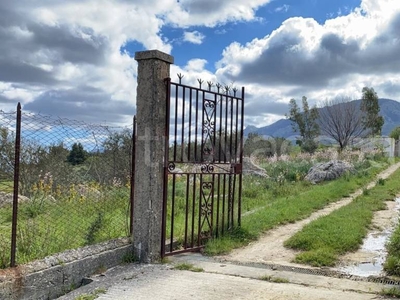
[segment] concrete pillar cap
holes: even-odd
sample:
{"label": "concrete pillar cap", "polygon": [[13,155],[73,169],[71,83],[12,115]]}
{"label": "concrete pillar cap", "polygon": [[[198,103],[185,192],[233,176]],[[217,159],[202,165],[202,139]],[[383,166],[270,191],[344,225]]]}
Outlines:
{"label": "concrete pillar cap", "polygon": [[156,59],[164,61],[168,63],[173,64],[174,62],[174,57],[166,53],[162,52],[158,50],[149,50],[147,51],[139,51],[135,53],[135,60],[139,61],[142,60]]}

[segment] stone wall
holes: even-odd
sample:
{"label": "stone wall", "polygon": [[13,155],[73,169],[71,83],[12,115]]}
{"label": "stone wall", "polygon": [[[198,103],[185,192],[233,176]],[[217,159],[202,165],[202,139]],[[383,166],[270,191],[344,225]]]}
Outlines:
{"label": "stone wall", "polygon": [[8,300],[43,299],[54,299],[86,283],[85,278],[103,270],[117,266],[132,255],[132,245],[128,238],[114,240],[99,244],[66,251],[28,264],[2,270],[0,270],[0,299]]}

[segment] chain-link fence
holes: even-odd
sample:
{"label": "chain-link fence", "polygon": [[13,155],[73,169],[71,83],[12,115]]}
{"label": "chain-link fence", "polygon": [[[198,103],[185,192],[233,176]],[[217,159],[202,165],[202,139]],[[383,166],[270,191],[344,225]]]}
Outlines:
{"label": "chain-link fence", "polygon": [[[7,267],[13,264],[13,254],[18,264],[28,262],[58,252],[129,235],[131,226],[131,191],[133,132],[134,125],[125,127],[113,127],[87,124],[83,122],[35,114],[21,113],[21,127],[20,144],[18,144],[18,111],[13,113],[0,112],[0,267]],[[14,175],[18,180],[18,211],[13,210]],[[19,153],[19,168],[14,156]],[[14,238],[15,246],[11,245]]]}

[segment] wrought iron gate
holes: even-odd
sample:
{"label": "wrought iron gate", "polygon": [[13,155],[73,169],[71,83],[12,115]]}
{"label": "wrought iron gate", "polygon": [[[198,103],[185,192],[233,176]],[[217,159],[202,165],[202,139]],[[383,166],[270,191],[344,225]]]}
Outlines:
{"label": "wrought iron gate", "polygon": [[[244,99],[244,87],[240,91],[235,88],[198,80],[199,88],[183,85],[181,81],[183,76],[178,73],[179,83],[172,82],[166,78],[167,94],[167,120],[165,138],[165,146],[167,150],[165,155],[164,178],[163,220],[162,247],[161,252],[163,256],[183,252],[196,251],[202,248],[208,239],[215,238],[236,226],[240,226],[242,178],[243,125]],[[207,88],[202,88],[203,83]]]}

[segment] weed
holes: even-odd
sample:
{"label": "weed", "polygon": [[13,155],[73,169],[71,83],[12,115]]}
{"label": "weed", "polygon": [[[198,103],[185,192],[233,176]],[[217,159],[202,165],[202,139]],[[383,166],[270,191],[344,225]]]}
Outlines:
{"label": "weed", "polygon": [[381,178],[379,178],[377,182],[378,185],[384,185],[385,183],[385,179]]}
{"label": "weed", "polygon": [[280,277],[274,277],[269,275],[265,275],[265,276],[260,277],[260,280],[276,283],[289,283],[290,281],[288,279]]}
{"label": "weed", "polygon": [[179,270],[185,270],[195,272],[203,272],[204,270],[204,269],[196,267],[194,265],[186,263],[182,263],[175,266],[174,269]]}
{"label": "weed", "polygon": [[204,272],[204,269],[199,267],[194,267],[190,270],[193,272]]}
{"label": "weed", "polygon": [[160,261],[161,264],[167,264],[171,262],[171,260],[167,257],[163,257]]}
{"label": "weed", "polygon": [[204,254],[209,255],[215,255],[224,254],[228,253],[231,249],[242,246],[246,245],[257,238],[257,235],[250,232],[242,227],[238,228],[235,228],[220,238],[218,239],[213,239],[208,242],[204,250]]}
{"label": "weed", "polygon": [[365,196],[369,195],[370,194],[370,190],[368,188],[364,187],[362,190],[362,194]]}
{"label": "weed", "polygon": [[93,274],[93,275],[97,275],[105,273],[107,271],[107,267],[105,267],[105,266],[101,264],[95,271]]}
{"label": "weed", "polygon": [[400,289],[396,287],[393,287],[388,289],[384,288],[380,293],[380,295],[387,296],[394,298],[400,298]]}
{"label": "weed", "polygon": [[384,269],[388,274],[389,275],[394,275],[399,276],[400,274],[400,226],[397,226],[397,227],[392,234],[390,238],[389,242],[387,246],[388,255],[386,261],[384,265]]}
{"label": "weed", "polygon": [[264,275],[266,276],[262,276],[258,279],[266,281],[270,281],[272,277],[271,275]]}
{"label": "weed", "polygon": [[96,218],[89,227],[85,237],[85,244],[88,245],[92,244],[94,243],[96,234],[97,234],[103,225],[104,219],[103,213],[99,211]]}
{"label": "weed", "polygon": [[182,263],[177,265],[174,267],[174,269],[179,270],[189,270],[194,266],[191,264],[186,263]]}
{"label": "weed", "polygon": [[64,294],[66,294],[76,289],[77,288],[75,284],[73,283],[70,284],[70,285],[66,287],[67,286],[63,286],[62,289]]}
{"label": "weed", "polygon": [[126,264],[133,263],[137,261],[137,257],[135,256],[133,252],[129,252],[125,253],[122,259],[122,262]]}
{"label": "weed", "polygon": [[106,290],[101,288],[99,288],[95,290],[91,293],[89,294],[84,294],[79,296],[74,299],[76,300],[93,300],[97,298],[98,298],[99,295],[102,294],[106,293]]}

